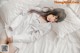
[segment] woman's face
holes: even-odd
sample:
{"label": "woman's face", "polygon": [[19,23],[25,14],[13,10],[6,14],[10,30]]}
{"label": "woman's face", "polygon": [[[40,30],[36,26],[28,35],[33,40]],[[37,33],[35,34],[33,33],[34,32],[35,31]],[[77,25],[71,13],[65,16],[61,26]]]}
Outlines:
{"label": "woman's face", "polygon": [[50,22],[56,22],[57,20],[57,16],[55,16],[51,14],[47,16],[47,20]]}

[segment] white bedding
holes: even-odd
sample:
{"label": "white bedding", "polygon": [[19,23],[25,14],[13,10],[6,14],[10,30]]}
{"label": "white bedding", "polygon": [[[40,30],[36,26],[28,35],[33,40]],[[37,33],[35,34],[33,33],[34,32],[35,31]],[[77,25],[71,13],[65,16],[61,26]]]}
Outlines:
{"label": "white bedding", "polygon": [[[32,1],[32,0],[29,0],[29,2],[24,2],[28,0],[18,0],[16,1],[16,0],[11,1],[11,0],[8,0],[8,3],[5,3],[5,4],[0,6],[0,17],[4,22],[3,22],[5,25],[0,25],[1,26],[4,27],[5,26],[5,29],[6,29],[8,35],[12,35],[14,37],[15,36],[16,37],[17,36],[18,37],[18,36],[24,37],[22,39],[14,38],[14,43],[13,44],[18,48],[19,48],[19,50],[18,53],[80,53],[80,19],[79,19],[80,17],[76,16],[76,14],[75,14],[76,12],[73,10],[72,12],[72,9],[69,8],[69,7],[66,6],[66,5],[54,5],[54,6],[52,6],[53,7],[49,6],[50,5],[54,4],[54,3],[52,3],[51,4],[49,3],[49,5],[47,3],[48,3],[48,0],[46,1],[44,0],[44,2],[42,2],[42,0],[40,0],[38,1],[38,0],[33,1],[35,2],[36,1],[37,2],[37,5],[34,3],[32,4],[32,2],[31,3],[29,3],[30,1]],[[22,35],[22,32],[23,34],[26,34],[27,31],[26,31],[27,29],[25,30],[25,28],[27,28],[27,24],[26,23],[28,23],[29,24],[30,22],[29,22],[29,19],[27,19],[29,17],[31,18],[31,16],[34,18],[36,17],[37,18],[37,16],[36,15],[33,15],[33,16],[32,15],[30,16],[28,15],[27,11],[32,8],[34,8],[34,9],[39,9],[40,8],[40,11],[42,7],[48,6],[47,7],[56,8],[59,7],[59,8],[62,8],[65,9],[67,16],[66,19],[63,22],[57,24],[57,23],[53,23],[53,25],[52,25],[52,31],[51,31],[47,34],[46,35],[40,38],[39,37],[37,38],[36,41],[33,41],[34,39],[33,39],[33,36],[30,36],[29,38],[28,37],[26,38]],[[13,31],[11,31],[9,30],[9,27],[11,27]],[[45,3],[45,5],[44,6],[42,4],[39,3],[42,2],[44,4]],[[35,22],[33,22],[34,25],[38,25]],[[24,38],[26,39],[27,42],[25,42]],[[16,42],[15,39],[17,39],[17,44]],[[78,13],[80,10],[78,9]],[[34,35],[34,37],[37,37]],[[39,5],[41,6],[39,7]],[[1,22],[1,24],[3,23]],[[46,31],[45,29],[44,31]],[[24,41],[25,43],[23,43]],[[29,3],[29,4],[26,3]],[[28,5],[30,5],[28,6]],[[47,5],[46,5],[47,4]],[[32,6],[33,5],[33,6]],[[36,7],[37,6],[37,7]],[[38,8],[39,7],[39,8]],[[41,7],[41,8],[40,7]],[[80,8],[80,7],[79,8]],[[74,12],[73,11],[74,11]],[[1,28],[1,27],[0,27]],[[37,28],[38,29],[38,28]],[[42,33],[43,34],[43,33]],[[38,38],[39,38],[39,39]],[[38,40],[37,40],[38,39]],[[32,40],[32,41],[31,41]]]}

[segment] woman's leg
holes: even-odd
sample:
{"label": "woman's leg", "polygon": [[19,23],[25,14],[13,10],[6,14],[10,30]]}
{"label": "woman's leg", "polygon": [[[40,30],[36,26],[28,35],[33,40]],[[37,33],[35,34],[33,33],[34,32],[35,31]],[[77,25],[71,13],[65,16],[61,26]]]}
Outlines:
{"label": "woman's leg", "polygon": [[[6,44],[7,42],[7,36],[5,32],[4,31],[0,33],[0,47],[1,47]],[[2,52],[0,52],[0,53],[4,53]],[[1,48],[1,49],[2,49],[3,48]]]}
{"label": "woman's leg", "polygon": [[9,43],[8,45],[9,47],[9,51],[6,53],[15,53],[17,49],[17,48],[13,46],[13,43]]}
{"label": "woman's leg", "polygon": [[2,32],[0,35],[0,44],[6,44],[7,42],[7,36],[5,32]]}
{"label": "woman's leg", "polygon": [[[0,45],[5,45],[5,44],[10,47],[7,48],[9,48],[8,52],[5,52],[6,53],[15,53],[17,49],[17,48],[13,46],[13,43],[8,43],[7,45],[7,37],[5,36],[0,35],[1,36],[0,41]],[[3,53],[4,53],[4,52],[0,52]]]}

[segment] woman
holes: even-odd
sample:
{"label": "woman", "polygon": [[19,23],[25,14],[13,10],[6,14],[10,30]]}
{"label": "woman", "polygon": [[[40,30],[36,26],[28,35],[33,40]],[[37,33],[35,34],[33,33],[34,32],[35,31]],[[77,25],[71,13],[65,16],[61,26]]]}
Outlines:
{"label": "woman", "polygon": [[[14,42],[12,41],[17,42],[15,41],[19,42],[23,42],[21,43],[27,42],[28,43],[36,41],[38,39],[40,39],[44,34],[45,36],[47,32],[48,33],[51,29],[51,23],[57,22],[55,23],[63,21],[65,19],[66,15],[64,10],[60,8],[57,8],[52,10],[49,9],[49,10],[45,12],[41,11],[36,11],[38,10],[33,9],[29,11],[30,15],[29,15],[28,19],[26,20],[26,25],[28,23],[28,24],[26,28],[26,32],[28,33],[24,33],[24,32],[20,35],[18,36],[14,35],[13,37],[6,39],[8,38],[4,38],[7,40],[5,41],[1,41],[6,43],[4,43],[5,44],[9,43]],[[31,21],[29,23],[27,21],[29,21],[29,18]],[[10,46],[11,47],[12,47],[13,50],[14,48],[15,47]],[[26,37],[25,39],[23,36],[23,35]],[[30,16],[32,16],[34,16],[33,17],[30,17]],[[39,17],[34,17],[35,16],[37,16]],[[2,44],[4,44],[2,43],[0,43]],[[27,30],[27,28],[28,28],[28,29]],[[19,37],[19,38],[18,39],[18,37]],[[4,40],[4,39],[3,38],[3,40]],[[10,45],[11,45],[12,44],[10,44]],[[10,52],[11,52],[11,51],[10,50]]]}
{"label": "woman", "polygon": [[[43,11],[37,11],[38,10],[32,9],[29,12],[30,15],[33,16],[33,17],[29,17],[29,19],[26,19],[30,21],[30,23],[28,23],[29,26],[28,26],[29,28],[27,30],[30,28],[31,29],[32,28],[35,31],[36,34],[38,31],[35,31],[35,27],[38,27],[38,26],[36,26],[33,24],[33,21],[35,24],[38,24],[39,26],[41,25],[40,30],[41,30],[41,27],[43,27],[42,24],[48,24],[51,25],[51,23],[55,23],[55,22],[57,23],[63,21],[66,18],[66,15],[64,9],[58,8],[51,10],[49,9],[48,11],[44,12]],[[15,40],[16,36],[13,36],[14,39],[13,40]],[[33,32],[33,31],[27,31],[27,32]],[[35,16],[37,15],[38,17],[34,17]],[[46,25],[44,25],[45,27]],[[17,42],[18,40],[16,40]],[[36,22],[38,22],[36,23]],[[34,17],[34,18],[33,18]],[[29,19],[30,19],[30,20]],[[50,28],[49,28],[50,29]],[[47,32],[47,31],[46,31]],[[42,34],[43,35],[43,34]],[[36,35],[35,35],[36,36]],[[15,37],[15,38],[14,37]]]}
{"label": "woman", "polygon": [[57,23],[63,21],[66,17],[66,15],[64,9],[58,8],[56,8],[52,10],[50,9],[46,11],[40,11],[33,9],[30,10],[28,15],[27,18],[26,20],[25,18],[25,20],[22,25],[22,26],[26,26],[27,27],[23,27],[21,34],[18,34],[18,33],[14,35],[9,39],[11,43],[12,42],[17,44],[14,44],[16,48],[17,47],[19,49],[19,53],[30,53],[31,52],[32,53],[34,49],[31,49],[31,51],[27,50],[28,49],[31,47],[27,45],[32,45],[30,46],[35,45],[33,43],[41,39],[42,38],[44,37],[42,36],[46,36],[48,32],[49,34],[51,31],[51,23]]}

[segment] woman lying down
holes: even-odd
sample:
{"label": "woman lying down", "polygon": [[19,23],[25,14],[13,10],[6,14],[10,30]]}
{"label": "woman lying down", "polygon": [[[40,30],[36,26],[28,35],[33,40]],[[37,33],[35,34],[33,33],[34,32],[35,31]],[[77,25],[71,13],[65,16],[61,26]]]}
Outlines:
{"label": "woman lying down", "polygon": [[[77,28],[78,27],[73,26],[73,27],[71,26],[74,25],[75,25],[76,21],[74,24],[74,22],[70,22],[70,21],[74,21],[73,19],[68,21],[66,19],[66,22],[62,23],[62,21],[64,21],[66,17],[66,14],[64,9],[58,8],[56,8],[52,10],[50,9],[49,9],[46,11],[37,11],[39,10],[32,9],[29,11],[29,15],[25,21],[24,25],[25,24],[27,24],[27,25],[24,30],[20,35],[15,34],[14,36],[10,36],[12,37],[7,39],[8,41],[7,40],[8,45],[10,43],[14,43],[14,46],[19,49],[18,52],[19,53],[75,53],[75,52],[79,53],[79,47],[77,50],[77,46],[79,46],[78,44],[76,47],[77,41],[76,39],[78,39],[72,36],[76,36],[72,34],[70,34],[75,31],[74,28],[77,29]],[[60,27],[57,27],[61,29],[57,29],[60,30],[56,32],[57,36],[56,34],[57,38],[56,36],[55,40],[52,41],[51,39],[51,41],[46,38],[47,33],[49,36],[51,34],[48,34],[52,29],[52,23],[55,23],[60,25]],[[19,46],[15,44],[15,42],[20,43],[18,44],[22,43],[20,47]],[[68,31],[71,33],[67,33],[69,32],[67,31],[68,29],[70,30],[69,27],[71,27],[73,28],[72,29],[71,31]],[[61,34],[64,35],[64,36],[63,38],[59,36],[61,36]],[[80,21],[76,19],[78,18],[73,18],[78,21]],[[13,45],[10,45],[11,48]],[[66,25],[71,25],[68,27],[69,26]],[[61,28],[62,26],[64,28]],[[78,32],[74,33],[76,34]],[[76,44],[73,43],[75,42]],[[14,51],[13,53],[15,53]],[[78,28],[79,29],[79,26]],[[63,31],[63,34],[62,33]],[[73,41],[74,40],[76,41]]]}

